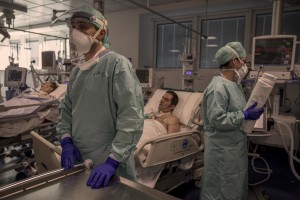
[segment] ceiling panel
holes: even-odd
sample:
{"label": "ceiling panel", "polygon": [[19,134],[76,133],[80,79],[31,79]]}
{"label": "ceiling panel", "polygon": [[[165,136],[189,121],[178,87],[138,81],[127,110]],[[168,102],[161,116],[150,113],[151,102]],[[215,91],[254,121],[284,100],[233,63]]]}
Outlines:
{"label": "ceiling panel", "polygon": [[[80,7],[80,6],[87,5],[91,7],[93,6],[93,0],[0,0],[0,2],[10,3],[12,2],[20,4],[27,6],[27,13],[15,10],[14,9],[15,19],[14,27],[21,29],[30,25],[31,28],[35,28],[44,26],[50,23],[51,19],[53,15],[53,10],[68,10]],[[132,3],[127,0],[105,0],[105,13],[114,12],[118,11],[138,8],[139,7]],[[151,5],[152,6],[170,3],[183,2],[187,0],[136,0],[134,1],[147,7],[148,2],[151,9]],[[60,12],[55,15],[58,16],[61,14]],[[2,9],[0,5],[0,13]],[[232,1],[238,1],[236,0],[229,0]]]}
{"label": "ceiling panel", "polygon": [[23,0],[25,1],[37,4],[42,5],[50,4],[55,3],[57,2],[53,0],[52,0]]}
{"label": "ceiling panel", "polygon": [[[52,15],[54,9],[59,10],[67,10],[76,8],[84,5],[93,6],[93,0],[13,0],[0,0],[2,2],[9,3],[13,2],[27,6],[27,14],[31,17],[39,17],[47,15]],[[105,12],[112,12],[131,9],[137,8],[137,6],[130,2],[126,0],[105,0]],[[169,3],[173,2],[184,1],[185,0],[135,0],[139,3],[146,6],[148,1],[150,5],[155,5]],[[25,13],[17,10],[14,10],[16,18],[15,20],[20,17]],[[39,23],[39,19],[35,19],[31,24],[33,26]],[[17,27],[17,24],[14,25]],[[1,13],[1,7],[0,10]]]}
{"label": "ceiling panel", "polygon": [[92,7],[93,5],[92,6],[92,1],[87,2],[82,0],[78,0],[74,1],[70,0],[72,1],[65,1],[61,3],[68,6],[70,6],[70,8],[75,8],[85,5]]}
{"label": "ceiling panel", "polygon": [[53,9],[60,10],[67,10],[71,9],[69,5],[67,5],[60,3],[54,3],[52,4],[48,4],[44,6],[48,8],[49,8],[53,10]]}
{"label": "ceiling panel", "polygon": [[21,15],[17,15],[14,21],[25,20],[29,19],[31,17],[27,14],[19,14]]}
{"label": "ceiling panel", "polygon": [[35,7],[40,6],[40,5],[32,2],[24,1],[24,3],[27,7],[27,9],[29,9]]}
{"label": "ceiling panel", "polygon": [[40,17],[44,15],[46,15],[40,12],[32,11],[34,10],[30,10],[27,12],[27,16],[28,15],[31,17]]}
{"label": "ceiling panel", "polygon": [[105,6],[105,8],[104,6],[105,10],[112,11],[110,12],[125,10],[125,9],[129,9],[131,8],[126,5],[122,3],[118,3],[114,2],[115,3],[110,3],[110,4]]}
{"label": "ceiling panel", "polygon": [[52,15],[53,11],[54,10],[50,8],[45,6],[38,6],[40,7],[35,7],[28,10],[32,11],[44,14],[51,15]]}

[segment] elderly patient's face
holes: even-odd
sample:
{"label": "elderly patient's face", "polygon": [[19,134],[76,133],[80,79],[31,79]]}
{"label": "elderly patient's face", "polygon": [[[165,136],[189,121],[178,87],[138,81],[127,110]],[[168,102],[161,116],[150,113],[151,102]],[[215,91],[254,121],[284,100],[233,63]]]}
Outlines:
{"label": "elderly patient's face", "polygon": [[48,94],[52,92],[54,89],[51,82],[44,82],[46,83],[42,83],[41,86],[40,91],[44,92]]}
{"label": "elderly patient's face", "polygon": [[158,109],[159,107],[159,111],[165,112],[169,112],[173,110],[171,109],[175,109],[173,108],[176,106],[172,105],[172,98],[173,98],[172,94],[168,93],[166,93],[162,98],[161,100]]}

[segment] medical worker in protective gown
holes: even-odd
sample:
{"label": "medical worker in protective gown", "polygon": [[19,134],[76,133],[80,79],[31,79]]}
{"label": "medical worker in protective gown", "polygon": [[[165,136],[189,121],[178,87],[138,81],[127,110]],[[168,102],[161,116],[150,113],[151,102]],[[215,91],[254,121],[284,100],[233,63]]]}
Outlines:
{"label": "medical worker in protective gown", "polygon": [[86,184],[92,188],[99,188],[107,185],[112,176],[116,173],[119,175],[128,179],[135,180],[135,166],[132,152],[141,135],[143,128],[143,100],[141,88],[132,65],[128,59],[121,55],[107,49],[107,36],[106,21],[103,15],[99,12],[91,8],[85,6],[69,12],[71,17],[69,22],[70,32],[70,42],[76,49],[77,54],[82,54],[72,61],[78,64],[71,72],[70,78],[66,95],[59,108],[60,114],[60,119],[57,126],[57,130],[61,137],[62,154],[61,159],[61,166],[66,169],[73,168],[75,163],[88,159],[93,160],[94,167]]}
{"label": "medical worker in protective gown", "polygon": [[246,100],[240,83],[247,73],[247,66],[245,65],[246,53],[240,42],[231,42],[217,51],[215,58],[220,67],[220,76],[215,76],[210,83],[205,92],[203,101],[204,113],[204,131],[207,138],[205,142],[204,163],[204,171],[202,180],[201,195],[201,200],[246,200],[248,193],[248,165],[247,142],[247,135],[240,130],[243,120],[257,120],[264,111],[264,108],[256,108],[256,102],[244,111],[243,110],[246,104]]}

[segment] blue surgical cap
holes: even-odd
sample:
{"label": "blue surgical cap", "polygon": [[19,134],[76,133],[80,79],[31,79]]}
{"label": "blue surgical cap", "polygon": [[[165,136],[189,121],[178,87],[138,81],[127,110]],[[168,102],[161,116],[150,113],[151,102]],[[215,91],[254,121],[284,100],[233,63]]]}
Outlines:
{"label": "blue surgical cap", "polygon": [[[222,47],[216,52],[215,57],[215,61],[216,61],[219,66],[220,64],[220,66],[226,63],[232,59],[232,58],[237,57],[237,55],[241,58],[247,57],[246,56],[246,52],[244,48],[243,47],[240,42],[231,42]],[[230,47],[227,47],[228,46]]]}

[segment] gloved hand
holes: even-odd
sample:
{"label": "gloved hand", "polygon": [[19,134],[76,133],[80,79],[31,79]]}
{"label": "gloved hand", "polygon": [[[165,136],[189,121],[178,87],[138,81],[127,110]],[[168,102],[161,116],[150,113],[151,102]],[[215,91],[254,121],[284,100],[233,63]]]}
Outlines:
{"label": "gloved hand", "polygon": [[62,153],[61,160],[61,165],[65,170],[68,169],[74,168],[74,156],[76,156],[76,158],[79,162],[80,161],[82,160],[80,152],[76,146],[74,145],[72,140],[71,137],[66,137],[61,140]]}
{"label": "gloved hand", "polygon": [[92,171],[88,180],[87,183],[88,186],[91,186],[92,189],[97,189],[101,187],[102,186],[106,187],[108,184],[110,179],[115,173],[119,165],[119,162],[115,160],[110,157],[108,157],[105,163],[99,165]]}
{"label": "gloved hand", "polygon": [[244,111],[243,112],[245,119],[246,120],[255,120],[259,119],[259,118],[264,111],[264,110],[263,106],[262,108],[255,108],[257,104],[257,102],[255,102]]}

